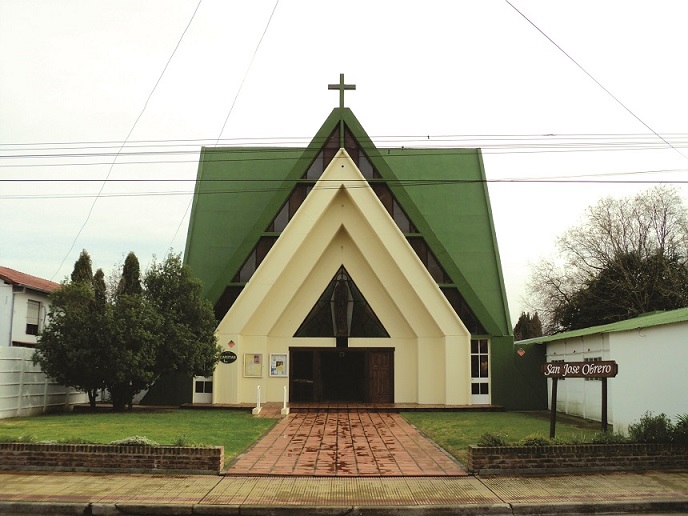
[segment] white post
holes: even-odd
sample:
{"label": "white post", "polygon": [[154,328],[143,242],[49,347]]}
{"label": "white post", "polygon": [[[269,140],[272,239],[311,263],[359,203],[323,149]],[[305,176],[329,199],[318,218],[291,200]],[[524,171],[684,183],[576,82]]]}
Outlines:
{"label": "white post", "polygon": [[261,410],[261,405],[260,386],[261,385],[257,386],[257,402],[256,407],[252,410],[252,414],[255,415],[259,414]]}
{"label": "white post", "polygon": [[285,385],[283,388],[283,407],[281,410],[281,415],[285,416],[289,414],[289,409],[287,406],[287,388]]}

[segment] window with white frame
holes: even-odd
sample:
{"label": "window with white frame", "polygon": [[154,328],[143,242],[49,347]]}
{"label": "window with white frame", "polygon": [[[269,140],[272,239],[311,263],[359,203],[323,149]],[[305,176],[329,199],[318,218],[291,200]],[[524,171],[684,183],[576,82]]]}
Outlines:
{"label": "window with white frame", "polygon": [[27,309],[26,332],[27,335],[39,335],[40,331],[40,325],[41,303],[37,301],[32,300],[28,300]]}
{"label": "window with white frame", "polygon": [[212,394],[213,390],[213,384],[212,380],[208,381],[209,380],[195,380],[195,394]]}
{"label": "window with white frame", "polygon": [[476,339],[471,341],[471,391],[473,403],[489,403],[489,343],[488,339]]}

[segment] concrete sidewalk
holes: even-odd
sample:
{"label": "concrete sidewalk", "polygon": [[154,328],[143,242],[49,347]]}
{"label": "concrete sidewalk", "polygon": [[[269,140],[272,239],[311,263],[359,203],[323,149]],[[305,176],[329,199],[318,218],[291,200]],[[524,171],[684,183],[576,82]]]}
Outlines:
{"label": "concrete sidewalk", "polygon": [[24,472],[2,472],[0,476],[0,514],[396,514],[524,514],[601,512],[624,513],[649,513],[688,512],[688,472],[619,473],[541,477],[388,477],[202,476]]}

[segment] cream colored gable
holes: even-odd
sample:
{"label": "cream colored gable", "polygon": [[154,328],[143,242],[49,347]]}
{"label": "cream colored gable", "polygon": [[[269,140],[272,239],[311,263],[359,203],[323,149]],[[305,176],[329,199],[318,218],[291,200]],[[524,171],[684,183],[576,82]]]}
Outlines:
{"label": "cream colored gable", "polygon": [[342,148],[327,168],[218,327],[218,332],[227,335],[292,337],[340,266],[344,266],[392,338],[415,338],[453,336],[469,336],[468,332],[426,269],[347,153]]}

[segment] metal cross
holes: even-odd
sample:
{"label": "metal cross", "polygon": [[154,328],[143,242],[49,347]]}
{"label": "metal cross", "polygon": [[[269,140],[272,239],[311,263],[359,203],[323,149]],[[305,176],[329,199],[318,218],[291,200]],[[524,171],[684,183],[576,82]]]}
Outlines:
{"label": "metal cross", "polygon": [[344,76],[343,72],[340,76],[340,80],[339,84],[329,84],[328,87],[329,90],[339,90],[339,107],[344,109],[344,90],[356,90],[356,85],[352,84],[348,85],[344,83]]}

